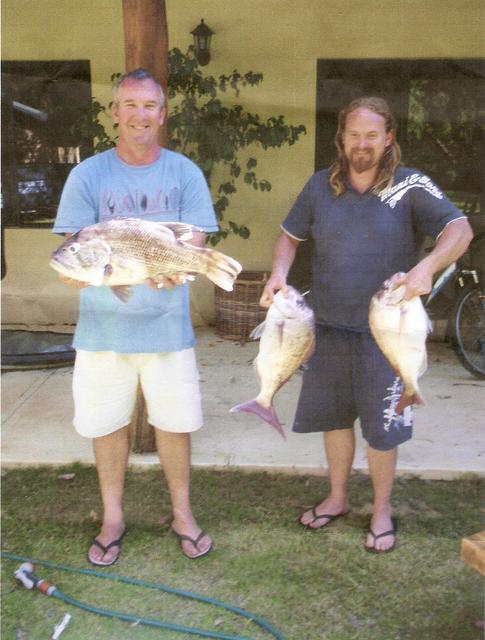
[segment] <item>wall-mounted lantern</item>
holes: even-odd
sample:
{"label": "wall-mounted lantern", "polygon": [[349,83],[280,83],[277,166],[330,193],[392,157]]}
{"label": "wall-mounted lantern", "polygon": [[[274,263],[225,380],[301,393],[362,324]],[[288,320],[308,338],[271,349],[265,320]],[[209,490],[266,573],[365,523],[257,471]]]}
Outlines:
{"label": "wall-mounted lantern", "polygon": [[211,37],[215,32],[205,24],[202,18],[200,23],[191,33],[194,37],[194,44],[196,57],[200,65],[203,66],[207,65],[210,60],[210,49]]}

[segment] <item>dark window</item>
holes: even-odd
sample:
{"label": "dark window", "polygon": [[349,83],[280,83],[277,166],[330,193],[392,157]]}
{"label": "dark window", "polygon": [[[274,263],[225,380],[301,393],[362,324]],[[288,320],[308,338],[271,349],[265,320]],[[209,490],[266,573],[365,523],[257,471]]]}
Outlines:
{"label": "dark window", "polygon": [[[328,167],[334,160],[336,151],[334,141],[337,125],[338,112],[353,99],[365,95],[378,95],[388,101],[398,121],[397,137],[401,146],[403,164],[414,167],[430,176],[469,217],[475,232],[485,229],[484,183],[485,109],[483,101],[485,86],[485,61],[481,59],[425,59],[357,60],[317,60],[317,99],[315,157],[315,171]],[[311,243],[301,243],[291,276],[297,285],[308,285],[308,272],[311,256]]]}
{"label": "dark window", "polygon": [[485,85],[485,62],[481,59],[418,59],[412,60],[395,59],[391,60],[319,60],[317,70],[317,107],[315,165],[316,170],[329,166],[335,155],[334,138],[337,126],[337,116],[340,109],[353,99],[363,95],[376,95],[386,98],[398,120],[398,139],[402,149],[403,163],[420,170],[432,177],[450,196],[474,215],[483,210],[484,176],[485,110],[483,100]]}
{"label": "dark window", "polygon": [[92,153],[92,140],[89,136],[86,125],[91,103],[90,74],[89,61],[2,61],[2,210],[3,225],[19,227],[48,227],[53,223],[63,185],[69,172],[73,166]]}

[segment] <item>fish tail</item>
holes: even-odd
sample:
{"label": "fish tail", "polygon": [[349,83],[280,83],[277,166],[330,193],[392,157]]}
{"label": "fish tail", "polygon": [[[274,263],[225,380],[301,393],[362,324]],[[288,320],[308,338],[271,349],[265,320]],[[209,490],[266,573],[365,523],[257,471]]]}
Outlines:
{"label": "fish tail", "polygon": [[419,405],[424,405],[425,403],[423,398],[420,392],[417,389],[414,393],[410,394],[403,393],[400,398],[395,410],[396,415],[400,415],[405,408],[414,404]]}
{"label": "fish tail", "polygon": [[241,264],[234,259],[226,255],[221,252],[210,249],[205,249],[206,255],[206,276],[216,285],[227,291],[233,291],[233,283],[242,269]]}
{"label": "fish tail", "polygon": [[266,422],[271,426],[286,440],[286,437],[273,406],[267,408],[263,406],[255,399],[235,406],[230,409],[231,413],[243,412],[252,413],[256,415]]}

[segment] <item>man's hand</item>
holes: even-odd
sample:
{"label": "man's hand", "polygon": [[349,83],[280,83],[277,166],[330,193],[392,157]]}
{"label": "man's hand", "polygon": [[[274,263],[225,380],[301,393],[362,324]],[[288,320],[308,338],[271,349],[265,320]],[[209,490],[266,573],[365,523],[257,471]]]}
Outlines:
{"label": "man's hand", "polygon": [[295,257],[297,247],[301,242],[281,231],[273,250],[273,261],[272,272],[260,298],[259,305],[263,307],[269,307],[271,304],[276,293],[281,290],[286,297],[288,289],[286,278]]}
{"label": "man's hand", "polygon": [[288,290],[285,278],[281,276],[277,275],[272,275],[269,279],[264,288],[259,303],[260,306],[268,308],[272,304],[274,296],[280,289],[285,296]]}
{"label": "man's hand", "polygon": [[419,263],[412,269],[406,273],[399,272],[390,277],[385,284],[388,289],[392,291],[402,286],[405,286],[405,292],[404,299],[408,300],[414,297],[424,295],[430,292],[432,288],[432,281],[433,275],[425,263]]}
{"label": "man's hand", "polygon": [[[176,286],[184,284],[188,281],[193,281],[196,276],[189,274],[177,274],[165,275],[160,274],[153,278],[147,278],[144,283],[151,288],[156,289],[171,289]],[[205,247],[205,233],[197,231],[194,231],[191,239],[184,241],[186,244],[190,244],[200,248]]]}
{"label": "man's hand", "polygon": [[187,274],[180,274],[164,275],[160,274],[153,278],[147,278],[144,283],[151,288],[156,289],[171,289],[178,285],[182,285],[186,282],[194,279],[194,276]]}
{"label": "man's hand", "polygon": [[408,300],[416,296],[419,296],[427,294],[432,290],[433,282],[433,273],[424,263],[420,262],[405,275],[404,282],[406,288],[405,299]]}
{"label": "man's hand", "polygon": [[80,281],[75,279],[70,278],[59,273],[58,272],[58,277],[60,281],[64,284],[66,284],[75,288],[81,289],[89,286],[89,283],[84,281]]}

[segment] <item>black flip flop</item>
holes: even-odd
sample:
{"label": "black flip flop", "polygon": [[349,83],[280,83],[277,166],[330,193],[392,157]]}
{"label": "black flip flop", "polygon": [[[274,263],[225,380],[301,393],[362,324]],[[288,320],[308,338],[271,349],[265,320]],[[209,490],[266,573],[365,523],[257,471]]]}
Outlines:
{"label": "black flip flop", "polygon": [[[311,512],[313,516],[313,520],[306,524],[301,521],[301,515],[297,522],[306,529],[314,531],[324,528],[333,521],[349,513],[349,510],[345,511],[338,514],[324,514],[318,515],[316,512],[316,506],[311,508]],[[327,522],[318,527],[314,527],[310,526],[319,520],[324,518],[328,520]]]}
{"label": "black flip flop", "polygon": [[106,545],[104,545],[95,538],[92,540],[91,545],[97,546],[103,553],[104,556],[109,549],[110,549],[118,545],[119,549],[118,553],[112,561],[107,563],[93,561],[89,556],[89,552],[87,555],[87,559],[93,566],[104,567],[112,566],[118,559],[121,552],[121,544],[124,537],[126,533],[126,528],[122,535],[117,539],[112,541]]}
{"label": "black flip flop", "polygon": [[375,544],[376,540],[390,535],[393,535],[395,539],[393,544],[390,548],[381,550],[375,548],[375,546],[371,547],[364,543],[364,547],[367,552],[376,554],[392,552],[395,548],[396,544],[397,522],[393,519],[391,519],[392,525],[392,529],[382,533],[376,535],[373,530],[369,527],[368,533],[372,536]]}
{"label": "black flip flop", "polygon": [[193,545],[195,549],[199,550],[198,544],[206,535],[205,531],[201,531],[199,535],[194,539],[187,535],[179,533],[172,528],[170,529],[177,538],[178,538],[182,552],[188,559],[194,560],[205,556],[211,551],[213,547],[212,542],[208,549],[198,554],[193,556],[189,555],[183,550],[182,541],[187,540]]}

